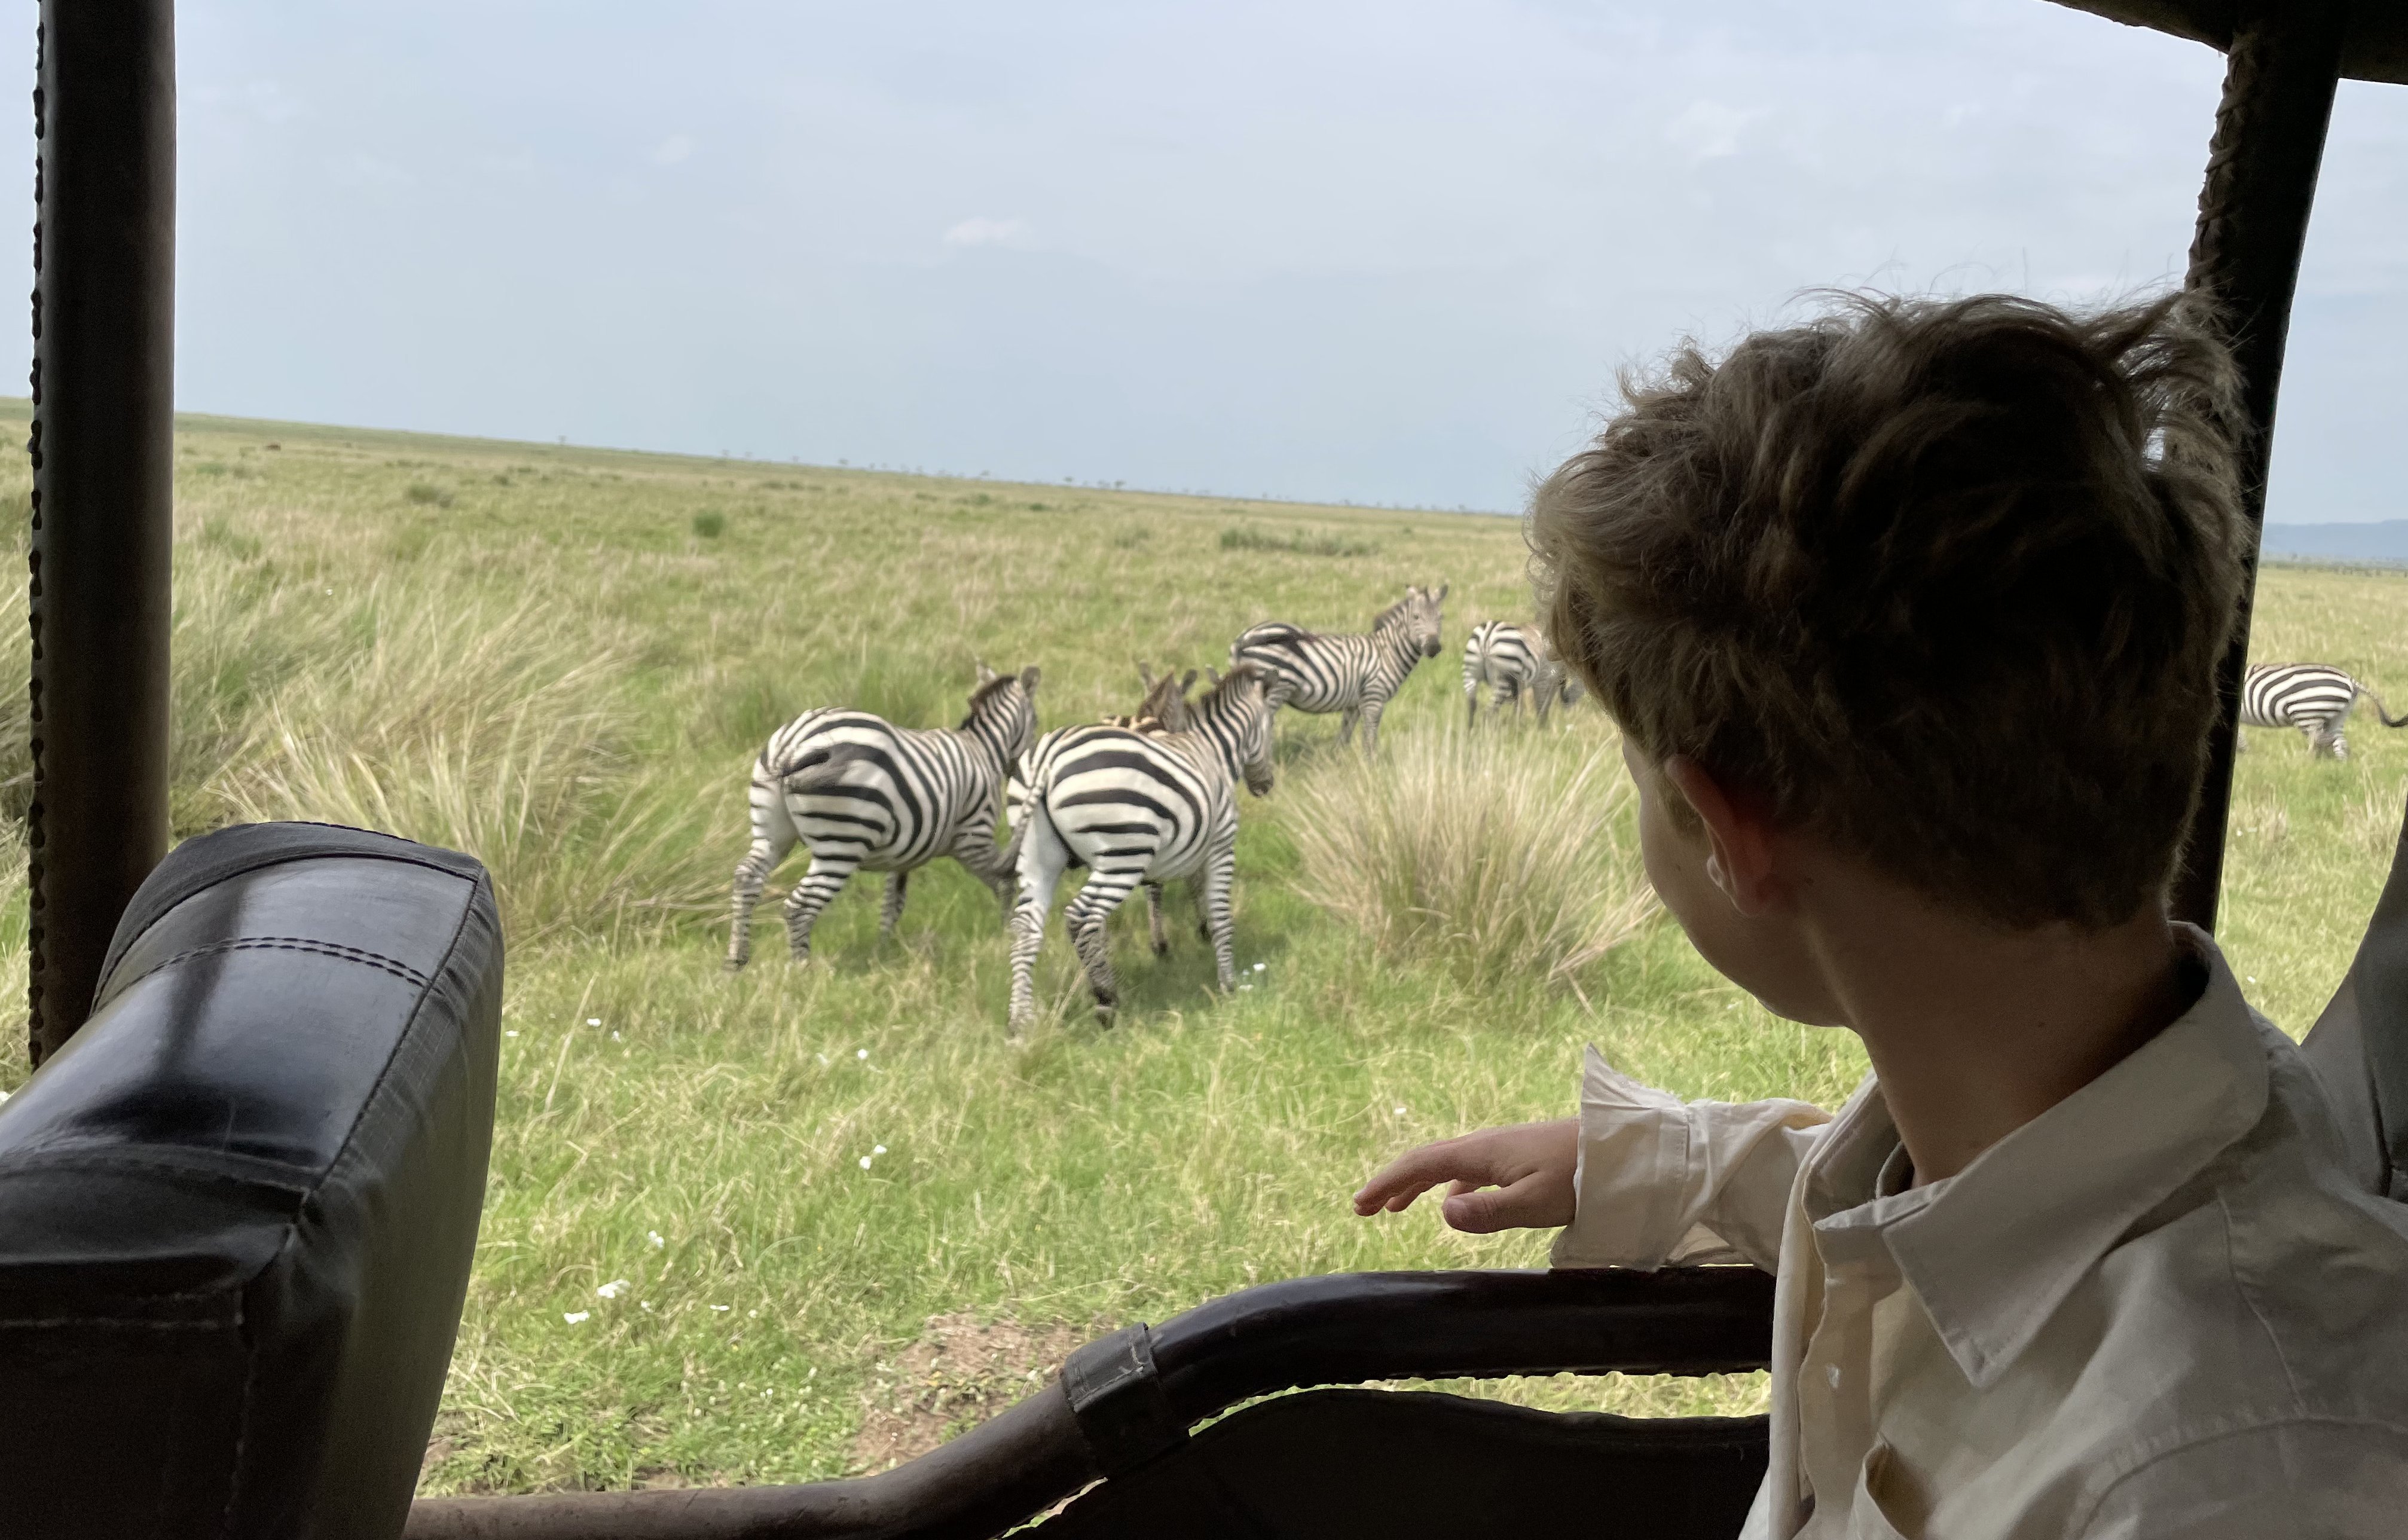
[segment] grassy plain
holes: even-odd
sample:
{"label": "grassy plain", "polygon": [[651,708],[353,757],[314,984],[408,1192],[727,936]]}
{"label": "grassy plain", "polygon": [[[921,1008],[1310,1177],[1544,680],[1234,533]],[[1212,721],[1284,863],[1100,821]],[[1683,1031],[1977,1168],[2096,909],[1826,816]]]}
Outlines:
{"label": "grassy plain", "polygon": [[[1456,653],[1471,620],[1527,612],[1519,530],[1509,521],[993,483],[194,418],[179,436],[176,815],[179,834],[250,816],[333,816],[474,850],[497,871],[512,943],[496,1144],[482,1241],[426,1490],[821,1478],[861,1466],[864,1419],[944,1424],[1003,1393],[913,1356],[932,1318],[1054,1340],[1280,1276],[1335,1269],[1535,1264],[1543,1238],[1452,1236],[1427,1212],[1363,1223],[1343,1199],[1371,1164],[1418,1139],[1567,1109],[1585,1041],[1636,1074],[1690,1096],[1841,1098],[1862,1071],[1852,1040],[1776,1022],[1706,970],[1671,926],[1641,918],[1609,729],[1591,707],[1543,740],[1524,727],[1501,750],[1461,744]],[[1050,724],[1128,708],[1137,666],[1218,663],[1237,630],[1264,617],[1354,627],[1411,582],[1451,581],[1445,657],[1417,671],[1387,719],[1388,771],[1572,785],[1605,817],[1503,889],[1579,903],[1595,923],[1486,933],[1398,908],[1446,908],[1394,859],[1297,838],[1302,809],[1361,808],[1369,833],[1433,817],[1332,752],[1330,721],[1285,719],[1279,791],[1243,809],[1237,950],[1251,986],[1213,999],[1209,955],[1182,924],[1161,963],[1121,924],[1122,1026],[1091,1025],[1057,925],[1039,980],[1054,1014],[1025,1047],[1004,1043],[1007,951],[991,898],[949,864],[918,880],[897,939],[877,941],[875,887],[863,882],[822,920],[813,967],[787,965],[772,921],[747,972],[723,975],[724,884],[743,847],[745,770],[770,728],[809,704],[855,703],[910,725],[952,725],[979,659],[1044,669],[1039,708]],[[2229,877],[2227,943],[2269,1015],[2301,1031],[2347,962],[2396,830],[2408,741],[2361,718],[2348,765],[2309,764],[2298,740],[2262,733],[2243,764]],[[2278,569],[2261,590],[2261,652],[2340,663],[2408,698],[2408,577]],[[1556,1404],[1740,1408],[1762,1390],[1738,1382],[1509,1385],[1501,1392]],[[22,1080],[22,851],[8,849],[0,935],[0,1087]],[[1477,852],[1554,830],[1527,798],[1485,834],[1464,834],[1423,870],[1496,881]],[[23,721],[0,721],[0,796],[22,813]],[[23,668],[22,628],[0,633],[0,671]],[[13,466],[0,492],[22,509],[26,474]]]}

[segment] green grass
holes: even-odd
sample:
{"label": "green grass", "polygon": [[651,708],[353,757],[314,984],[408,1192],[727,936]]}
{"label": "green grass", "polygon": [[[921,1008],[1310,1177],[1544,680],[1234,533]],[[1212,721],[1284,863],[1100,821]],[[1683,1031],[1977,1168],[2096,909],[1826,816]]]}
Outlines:
{"label": "green grass", "polygon": [[[175,824],[185,834],[244,816],[335,815],[470,846],[497,871],[512,945],[496,1140],[484,1231],[426,1490],[814,1478],[846,1473],[866,1411],[910,1399],[895,1365],[931,1317],[960,1312],[1035,1329],[1163,1317],[1252,1282],[1332,1269],[1537,1264],[1545,1236],[1456,1237],[1426,1211],[1373,1223],[1352,1218],[1344,1199],[1371,1166],[1417,1140],[1570,1108],[1584,1041],[1636,1074],[1690,1096],[1841,1098],[1863,1068],[1853,1039],[1777,1023],[1703,967],[1674,928],[1638,916],[1610,731],[1591,706],[1548,735],[1508,724],[1484,746],[1463,741],[1455,650],[1475,619],[1527,616],[1524,544],[1511,521],[1025,486],[193,418],[179,443]],[[1220,1000],[1182,893],[1168,960],[1149,957],[1135,915],[1116,924],[1122,1025],[1095,1028],[1057,923],[1039,974],[1050,1015],[1022,1048],[1004,1041],[1008,952],[991,896],[949,863],[918,879],[898,937],[877,941],[875,885],[857,884],[823,918],[811,968],[788,966],[771,923],[747,972],[723,975],[724,885],[745,844],[745,770],[769,730],[808,705],[854,703],[918,727],[956,721],[977,664],[1044,667],[1039,706],[1048,725],[1131,708],[1139,669],[1219,664],[1239,629],[1268,617],[1355,627],[1412,583],[1452,582],[1444,655],[1416,671],[1383,723],[1384,778],[1333,752],[1329,719],[1283,719],[1278,791],[1243,808],[1237,950],[1252,987]],[[2229,879],[2227,942],[2269,1014],[2300,1031],[2341,973],[2381,880],[2397,818],[2408,739],[2362,719],[2348,765],[2310,764],[2298,739],[2260,733],[2242,769]],[[2408,698],[2408,577],[2284,569],[2268,575],[2258,610],[2262,654],[2336,661]],[[1761,1398],[1760,1381],[1570,1383],[1491,1388],[1545,1404],[1742,1408]],[[22,695],[0,709],[0,858],[19,871],[26,768]],[[1523,789],[1488,832],[1430,831],[1445,799],[1413,804],[1428,780]],[[1484,928],[1460,889],[1474,878],[1551,899]],[[24,892],[0,886],[0,964],[22,980]],[[22,986],[6,986],[0,1087],[22,1080]],[[1298,836],[1305,807],[1359,811],[1344,849]],[[1562,843],[1515,876],[1477,860],[1536,831]],[[0,631],[0,671],[24,669],[22,627]],[[1560,828],[1543,816],[1551,794],[1585,812]],[[0,432],[22,429],[22,404],[0,404]],[[22,513],[22,466],[0,497]]]}

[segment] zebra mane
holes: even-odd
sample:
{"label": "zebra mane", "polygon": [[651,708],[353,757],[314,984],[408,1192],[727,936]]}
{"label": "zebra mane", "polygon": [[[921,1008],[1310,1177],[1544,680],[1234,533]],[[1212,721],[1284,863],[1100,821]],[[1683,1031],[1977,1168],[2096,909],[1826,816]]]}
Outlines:
{"label": "zebra mane", "polygon": [[1400,621],[1413,604],[1414,597],[1410,591],[1406,597],[1393,603],[1375,616],[1371,629],[1375,634],[1388,627],[1392,622]]}
{"label": "zebra mane", "polygon": [[985,704],[1008,686],[1019,682],[1018,674],[1003,673],[981,685],[969,698],[968,711],[959,727],[966,728],[975,720]]}
{"label": "zebra mane", "polygon": [[1201,712],[1219,703],[1223,696],[1242,678],[1253,678],[1260,687],[1268,690],[1270,682],[1252,662],[1234,666],[1229,672],[1219,677],[1214,684],[1190,709],[1194,712]]}

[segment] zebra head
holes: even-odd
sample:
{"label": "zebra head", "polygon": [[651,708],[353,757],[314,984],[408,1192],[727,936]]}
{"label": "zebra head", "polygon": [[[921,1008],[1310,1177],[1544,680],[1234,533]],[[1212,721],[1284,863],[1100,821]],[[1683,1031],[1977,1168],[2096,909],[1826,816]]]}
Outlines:
{"label": "zebra head", "polygon": [[1435,658],[1441,655],[1442,602],[1451,585],[1443,583],[1433,591],[1417,585],[1409,587],[1405,599],[1383,614],[1382,619],[1400,626],[1421,657]]}
{"label": "zebra head", "polygon": [[1021,764],[1037,739],[1037,720],[1033,698],[1040,679],[1040,668],[1032,665],[1017,674],[998,674],[981,661],[977,666],[981,682],[968,698],[968,712],[959,727],[989,745],[1007,772]]}
{"label": "zebra head", "polygon": [[1221,746],[1233,772],[1241,775],[1249,792],[1255,797],[1268,796],[1274,784],[1271,724],[1276,710],[1268,695],[1273,677],[1261,666],[1250,660],[1237,663],[1226,677],[1208,669],[1214,688],[1191,709],[1200,727]]}

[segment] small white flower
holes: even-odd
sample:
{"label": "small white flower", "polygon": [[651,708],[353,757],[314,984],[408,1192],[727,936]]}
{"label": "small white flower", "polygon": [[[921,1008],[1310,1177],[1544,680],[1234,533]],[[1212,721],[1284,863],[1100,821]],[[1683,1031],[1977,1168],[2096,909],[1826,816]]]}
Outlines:
{"label": "small white flower", "polygon": [[1267,964],[1259,961],[1253,965],[1253,971],[1259,973],[1267,971]]}
{"label": "small white flower", "polygon": [[882,1156],[888,1153],[887,1147],[882,1144],[874,1146],[872,1154],[878,1156]]}
{"label": "small white flower", "polygon": [[867,1060],[869,1056],[869,1051],[866,1048],[861,1048],[856,1050],[856,1057],[857,1060]]}
{"label": "small white flower", "polygon": [[1408,1111],[1407,1106],[1400,1104],[1394,1107],[1394,1115],[1400,1116],[1405,1115]]}
{"label": "small white flower", "polygon": [[858,1162],[860,1169],[866,1172],[872,1168],[872,1157],[865,1156],[860,1158]]}
{"label": "small white flower", "polygon": [[617,1030],[613,1030],[610,1034],[611,1040],[615,1042],[622,1041],[622,1036],[621,1032]]}
{"label": "small white flower", "polygon": [[2246,981],[2254,985],[2258,982],[2255,976],[2249,976]]}
{"label": "small white flower", "polygon": [[638,1301],[639,1308],[647,1312],[652,1312],[653,1308],[650,1302],[646,1301]]}
{"label": "small white flower", "polygon": [[519,1031],[515,1029],[508,1029],[504,1035],[509,1038],[515,1038],[520,1035]]}
{"label": "small white flower", "polygon": [[602,1024],[600,1018],[586,1018],[586,1024],[590,1027],[598,1027]]}
{"label": "small white flower", "polygon": [[1244,982],[1240,984],[1239,988],[1242,991],[1250,991],[1254,986],[1251,982]]}
{"label": "small white flower", "polygon": [[590,1318],[591,1312],[587,1311],[576,1311],[574,1312],[565,1312],[563,1317],[566,1323],[572,1325],[580,1324]]}
{"label": "small white flower", "polygon": [[613,1300],[631,1286],[629,1280],[622,1278],[612,1280],[597,1287],[595,1291],[598,1297],[607,1300]]}
{"label": "small white flower", "polygon": [[714,1304],[710,1306],[711,1311],[723,1313],[726,1312],[732,1307],[723,1304]]}
{"label": "small white flower", "polygon": [[656,1231],[648,1231],[647,1235],[651,1245],[655,1249],[662,1249],[665,1245],[665,1238]]}

